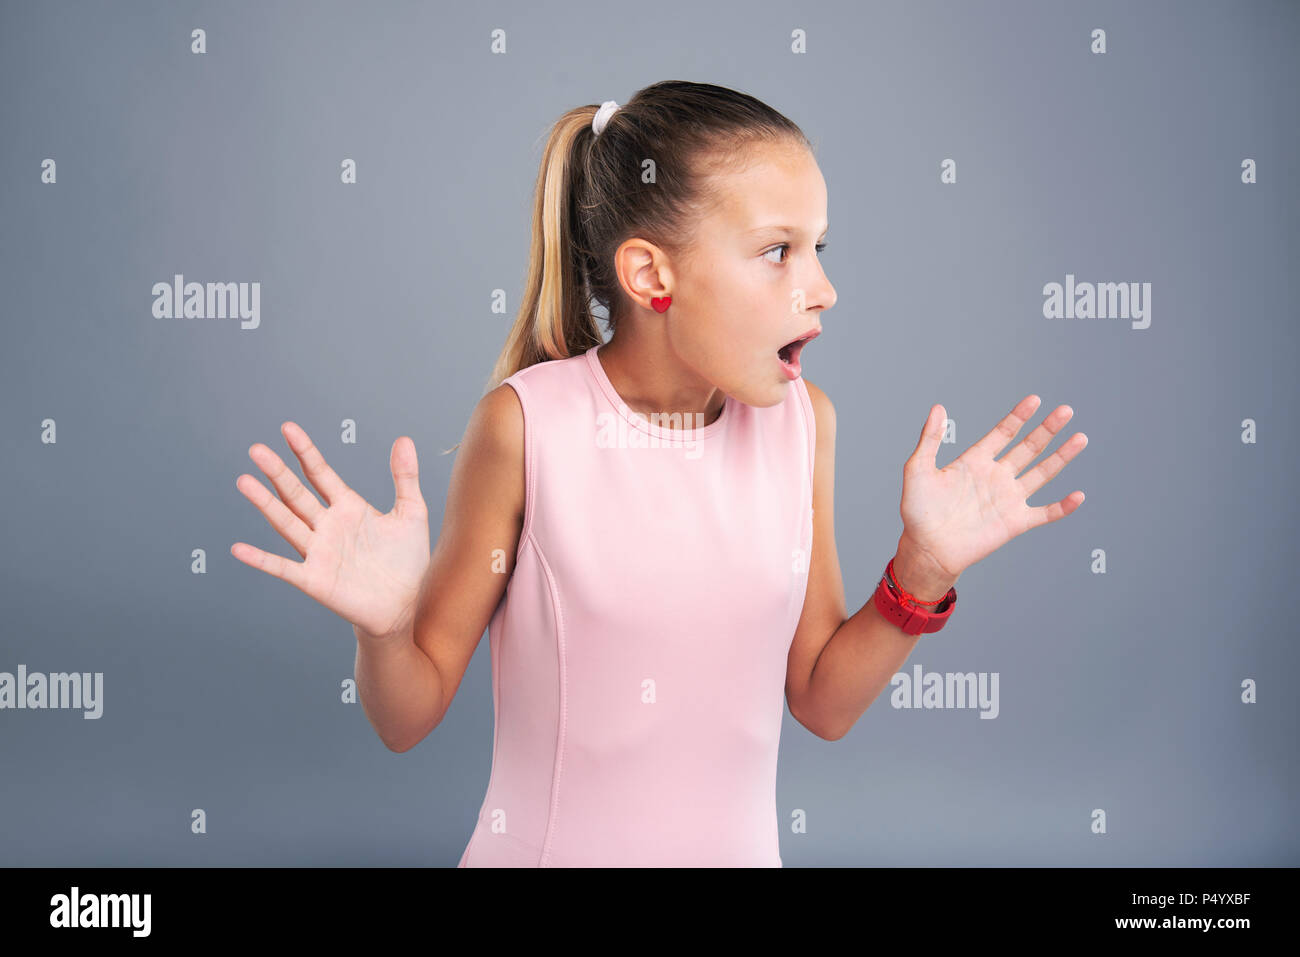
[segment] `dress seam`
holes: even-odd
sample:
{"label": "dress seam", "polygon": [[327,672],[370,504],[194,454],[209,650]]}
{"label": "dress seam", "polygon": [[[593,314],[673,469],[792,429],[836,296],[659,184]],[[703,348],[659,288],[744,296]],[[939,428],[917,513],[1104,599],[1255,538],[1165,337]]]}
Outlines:
{"label": "dress seam", "polygon": [[557,736],[553,761],[550,803],[539,863],[540,867],[551,867],[551,850],[558,811],[559,793],[567,726],[567,675],[565,651],[565,635],[563,610],[554,576],[545,555],[535,537],[530,534],[529,539],[545,575],[555,617],[555,632],[559,694]]}

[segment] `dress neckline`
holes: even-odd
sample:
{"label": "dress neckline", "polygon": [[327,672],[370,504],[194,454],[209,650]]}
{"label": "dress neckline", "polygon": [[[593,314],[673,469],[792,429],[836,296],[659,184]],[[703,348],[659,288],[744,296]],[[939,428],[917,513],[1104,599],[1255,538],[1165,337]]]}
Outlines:
{"label": "dress neckline", "polygon": [[591,347],[584,353],[587,363],[594,379],[610,403],[629,424],[650,435],[660,439],[673,439],[685,441],[707,438],[724,430],[734,416],[734,399],[728,395],[718,418],[708,425],[698,428],[675,429],[663,427],[649,421],[648,417],[631,409],[613,387],[597,355],[602,343]]}

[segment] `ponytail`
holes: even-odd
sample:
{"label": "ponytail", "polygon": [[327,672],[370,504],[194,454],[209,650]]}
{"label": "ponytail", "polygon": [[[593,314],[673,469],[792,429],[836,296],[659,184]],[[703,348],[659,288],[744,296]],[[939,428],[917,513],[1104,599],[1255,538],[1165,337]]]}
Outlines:
{"label": "ponytail", "polygon": [[570,357],[605,341],[590,307],[582,260],[587,246],[580,221],[575,215],[574,197],[585,179],[587,154],[596,136],[590,127],[598,106],[572,109],[555,124],[546,144],[534,191],[529,263],[523,296],[517,316],[490,376],[489,391],[515,372],[542,361]]}

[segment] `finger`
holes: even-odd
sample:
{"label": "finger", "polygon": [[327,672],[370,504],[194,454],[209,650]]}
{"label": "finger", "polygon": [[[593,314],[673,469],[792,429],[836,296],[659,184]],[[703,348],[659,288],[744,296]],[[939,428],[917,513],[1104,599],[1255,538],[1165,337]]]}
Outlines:
{"label": "finger", "polygon": [[242,562],[292,584],[305,592],[306,576],[304,563],[290,561],[242,542],[235,542],[231,548],[231,554]]}
{"label": "finger", "polygon": [[1087,434],[1080,432],[1074,435],[1051,455],[1027,472],[1019,481],[1026,498],[1034,494],[1061,471],[1065,465],[1079,454],[1088,443]]}
{"label": "finger", "polygon": [[249,448],[249,456],[261,469],[272,483],[284,504],[313,530],[324,511],[323,505],[305,487],[274,451],[262,443],[257,443]]}
{"label": "finger", "polygon": [[941,404],[935,404],[930,410],[913,453],[905,465],[924,463],[932,468],[936,466],[937,453],[943,437],[946,418],[946,411]]}
{"label": "finger", "polygon": [[1020,430],[1037,409],[1041,401],[1037,395],[1031,394],[1020,401],[999,423],[968,450],[992,458],[1010,442],[1014,439]]}
{"label": "finger", "polygon": [[328,504],[332,504],[348,491],[348,487],[326,462],[323,456],[303,429],[294,422],[286,422],[282,427],[282,433],[302,465],[304,473]]}
{"label": "finger", "polygon": [[998,461],[1012,466],[1012,475],[1019,475],[1033,459],[1041,453],[1073,417],[1073,409],[1067,405],[1061,405],[1052,411],[1035,429]]}
{"label": "finger", "polygon": [[394,511],[400,515],[416,513],[426,508],[418,484],[418,461],[414,441],[404,436],[395,441],[390,456],[390,466],[393,477],[396,497]]}
{"label": "finger", "polygon": [[1036,508],[1030,510],[1029,528],[1031,529],[1060,519],[1072,513],[1086,500],[1084,494],[1081,490],[1077,490],[1058,502]]}
{"label": "finger", "polygon": [[306,557],[312,530],[277,498],[251,475],[243,474],[238,477],[236,483],[239,490],[250,502],[256,506],[271,526],[285,538],[302,557]]}

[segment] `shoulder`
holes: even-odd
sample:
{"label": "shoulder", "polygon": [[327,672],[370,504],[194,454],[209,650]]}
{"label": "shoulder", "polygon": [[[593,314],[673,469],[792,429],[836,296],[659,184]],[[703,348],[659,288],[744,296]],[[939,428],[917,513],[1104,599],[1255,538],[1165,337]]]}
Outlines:
{"label": "shoulder", "polygon": [[523,448],[526,422],[529,433],[536,433],[539,426],[549,423],[575,407],[572,394],[576,384],[588,376],[586,353],[580,353],[565,358],[540,361],[518,370],[484,395],[473,412],[470,428],[476,431],[486,431],[495,437],[496,443],[508,446],[506,451],[513,452]]}
{"label": "shoulder", "polygon": [[462,444],[481,465],[521,460],[524,447],[524,413],[518,394],[510,384],[502,383],[484,395],[471,413]]}
{"label": "shoulder", "polygon": [[525,424],[522,404],[511,385],[503,382],[481,398],[471,414],[459,448],[448,493],[448,506],[444,521],[453,510],[473,515],[477,508],[500,509],[518,524],[524,515],[526,470],[525,459]]}
{"label": "shoulder", "polygon": [[511,384],[503,382],[480,399],[472,418],[477,420],[482,430],[492,437],[495,445],[522,446],[524,427],[524,416],[522,404],[517,392]]}
{"label": "shoulder", "polygon": [[833,404],[825,392],[808,380],[803,379],[814,413],[818,442],[834,441],[836,416]]}

